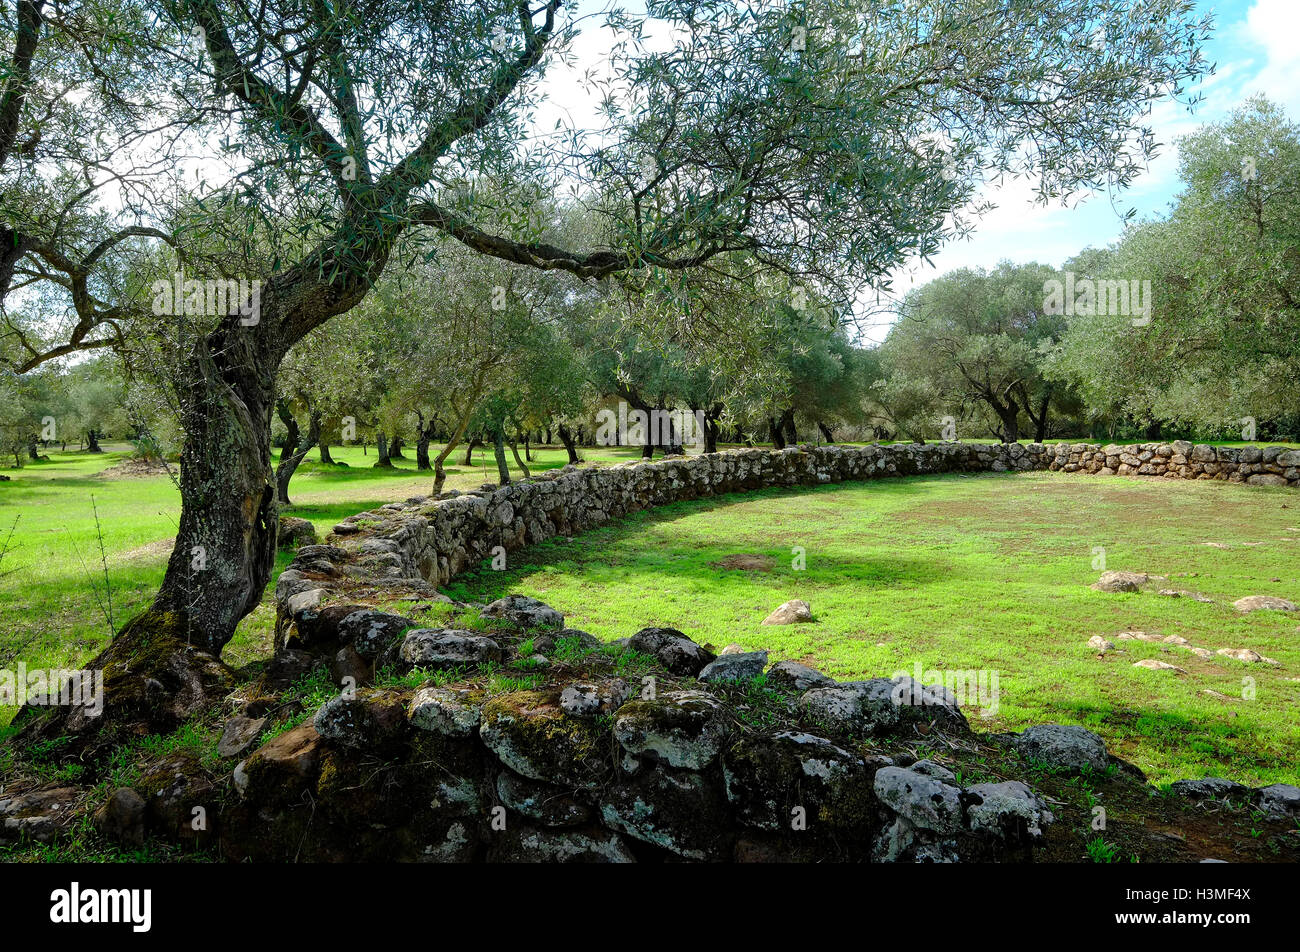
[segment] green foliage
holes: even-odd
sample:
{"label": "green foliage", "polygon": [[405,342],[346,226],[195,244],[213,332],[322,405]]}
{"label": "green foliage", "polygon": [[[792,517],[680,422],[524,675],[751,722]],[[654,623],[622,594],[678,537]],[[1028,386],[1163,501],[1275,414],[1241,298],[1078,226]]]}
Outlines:
{"label": "green foliage", "polygon": [[[992,435],[1011,442],[1029,434],[1040,441],[1063,429],[1051,414],[1074,407],[1067,387],[1046,380],[1045,369],[1050,352],[1065,330],[1065,317],[1044,313],[1044,282],[1055,277],[1053,269],[1038,264],[1016,265],[1005,261],[992,271],[961,269],[933,281],[907,295],[900,318],[881,347],[880,359],[887,373],[877,386],[877,396],[898,428],[909,435],[950,438]],[[948,433],[944,433],[943,419],[950,418]]]}
{"label": "green foliage", "polygon": [[1185,186],[1168,217],[1133,226],[1114,250],[1088,252],[1065,265],[1082,276],[1150,281],[1154,296],[1150,325],[1136,327],[1122,316],[1075,317],[1054,361],[1054,377],[1077,384],[1095,413],[1145,422],[1155,420],[1214,436],[1242,433],[1244,418],[1256,420],[1259,436],[1293,434],[1300,430],[1300,410],[1294,382],[1300,370],[1300,215],[1296,184],[1300,179],[1300,127],[1267,100],[1253,98],[1222,123],[1208,125],[1180,141],[1180,174]]}

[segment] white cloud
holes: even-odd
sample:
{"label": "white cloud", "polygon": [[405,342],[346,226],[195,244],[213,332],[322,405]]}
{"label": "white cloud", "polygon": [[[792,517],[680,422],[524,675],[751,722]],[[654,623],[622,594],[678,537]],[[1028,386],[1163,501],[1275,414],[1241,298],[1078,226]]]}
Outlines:
{"label": "white cloud", "polygon": [[1258,91],[1284,106],[1293,114],[1300,110],[1300,42],[1296,41],[1300,33],[1300,4],[1293,0],[1258,0],[1249,10],[1245,18],[1244,31],[1246,41],[1262,46],[1268,59],[1256,77],[1246,83],[1243,92],[1250,93]]}

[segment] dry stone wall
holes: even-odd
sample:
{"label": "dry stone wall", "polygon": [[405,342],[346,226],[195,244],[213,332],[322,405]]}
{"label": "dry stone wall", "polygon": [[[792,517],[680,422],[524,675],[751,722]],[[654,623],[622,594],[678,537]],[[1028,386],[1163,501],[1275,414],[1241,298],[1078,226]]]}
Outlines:
{"label": "dry stone wall", "polygon": [[[1063,772],[1120,770],[1109,782],[1141,788],[1141,772],[1108,755],[1101,738],[1077,727],[1038,724],[1019,735],[976,735],[948,691],[902,678],[839,682],[794,661],[770,663],[766,651],[716,654],[675,629],[642,629],[617,648],[566,626],[559,610],[516,594],[484,607],[455,604],[435,588],[491,557],[559,535],[572,536],[639,509],[727,493],[931,473],[1047,470],[1297,485],[1300,454],[1285,449],[1231,450],[1185,444],[1011,446],[946,443],[743,450],[590,469],[567,468],[505,486],[390,504],[339,523],[325,545],[304,546],[278,580],[276,659],[227,728],[236,797],[220,814],[222,849],[230,859],[367,859],[531,861],[727,860],[1024,861],[1044,851],[1054,810],[1022,760],[1042,761]],[[292,730],[253,750],[284,685],[324,664],[345,690]],[[1280,828],[1300,815],[1300,789],[1280,784],[1254,791],[1222,780],[1195,781],[1178,795],[1193,810],[1203,784],[1227,784],[1236,800],[1262,811]],[[1024,778],[965,783],[953,770],[910,753],[918,743],[992,762]],[[744,683],[766,673],[768,715],[756,724]],[[494,671],[531,672],[535,683],[524,689],[494,687]]]}
{"label": "dry stone wall", "polygon": [[[509,552],[560,535],[570,537],[632,512],[673,502],[766,488],[804,486],[898,476],[952,472],[994,472],[1048,470],[1075,473],[1232,481],[1267,486],[1300,486],[1300,452],[1283,447],[1227,448],[1176,441],[1123,445],[1075,443],[1012,445],[952,443],[800,447],[779,451],[747,449],[598,468],[567,467],[502,487],[487,486],[475,492],[446,494],[438,499],[416,498],[350,517],[334,528],[336,537],[361,539],[356,548],[376,574],[391,580],[423,581],[440,586],[500,551]],[[288,572],[282,588],[292,596],[311,589],[297,575]]]}

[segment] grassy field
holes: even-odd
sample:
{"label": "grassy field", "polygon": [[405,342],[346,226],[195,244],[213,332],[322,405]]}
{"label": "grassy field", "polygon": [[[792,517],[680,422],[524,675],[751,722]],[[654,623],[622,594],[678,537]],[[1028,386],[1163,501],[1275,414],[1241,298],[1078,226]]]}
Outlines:
{"label": "grassy field", "polygon": [[[1300,614],[1272,612],[1239,615],[1230,602],[1248,594],[1272,594],[1300,601],[1300,500],[1295,492],[1216,483],[1035,474],[923,477],[786,492],[775,491],[664,507],[574,539],[538,545],[504,572],[480,571],[450,585],[453,597],[487,600],[513,590],[537,596],[565,612],[569,623],[605,638],[625,637],[645,625],[670,625],[718,648],[731,642],[813,664],[842,680],[924,669],[998,671],[1000,696],[995,716],[972,715],[977,730],[1018,729],[1034,722],[1078,723],[1103,734],[1113,752],[1138,764],[1158,781],[1218,774],[1253,783],[1300,781]],[[1213,597],[1214,605],[1154,593],[1107,594],[1088,588],[1097,577],[1095,546],[1105,548],[1106,567],[1171,576],[1159,585]],[[1115,637],[1129,628],[1182,638],[1207,649],[1250,647],[1279,666],[1200,658],[1181,648]],[[795,596],[810,601],[817,623],[785,627],[760,626],[769,610]],[[729,556],[768,556],[770,569],[727,568]],[[1186,674],[1135,668],[1132,663],[1150,657],[1178,665]],[[1110,638],[1119,649],[1099,657],[1086,643],[1092,634]],[[806,552],[806,571],[792,568],[795,546]]]}
{"label": "grassy field", "polygon": [[[162,578],[179,517],[179,493],[167,475],[115,479],[111,469],[128,456],[129,445],[107,445],[105,454],[50,452],[51,460],[4,471],[12,480],[0,484],[0,549],[8,549],[0,565],[0,667],[13,667],[19,659],[32,668],[75,665],[93,656],[108,642],[109,616],[117,627],[148,605]],[[374,449],[332,448],[334,458],[348,466],[325,467],[312,460],[302,465],[291,482],[292,515],[311,520],[322,535],[346,515],[432,491],[432,474],[416,472],[414,458],[398,462],[393,470],[374,470]],[[275,613],[269,598],[242,625],[222,657],[235,666],[269,654]],[[497,478],[491,455],[477,449],[472,467],[448,466],[447,488],[470,489]],[[567,458],[562,447],[535,450],[534,472],[562,466]],[[610,448],[583,451],[589,460],[621,460],[636,455],[634,450]],[[8,722],[15,709],[0,707],[0,725]],[[281,553],[275,575],[292,557]],[[456,463],[463,461],[463,450],[455,454]]]}
{"label": "grassy field", "polygon": [[[555,541],[518,555],[507,572],[469,574],[449,587],[452,595],[482,601],[512,590],[539,596],[564,611],[572,624],[607,638],[625,637],[646,624],[669,624],[719,648],[730,642],[813,663],[840,679],[887,675],[912,668],[997,670],[1000,692],[997,715],[971,718],[981,730],[1007,729],[1045,720],[1084,724],[1105,735],[1113,750],[1162,779],[1221,773],[1247,782],[1300,781],[1300,617],[1278,613],[1236,614],[1229,602],[1248,593],[1300,597],[1300,501],[1294,492],[1214,483],[1026,474],[913,478],[791,492],[768,492],[664,507],[570,541]],[[76,665],[92,656],[107,641],[109,608],[117,626],[146,605],[160,581],[179,510],[178,495],[168,477],[112,478],[126,446],[105,454],[53,453],[51,461],[8,472],[13,481],[0,484],[0,547],[8,540],[0,577],[0,667]],[[302,466],[292,485],[293,514],[312,520],[322,534],[345,515],[428,491],[432,480],[407,460],[388,472],[369,467],[374,457],[357,447],[333,451],[348,467]],[[1171,575],[1168,587],[1201,592],[1217,602],[1093,592],[1095,547],[1104,547],[1107,567]],[[1114,638],[1127,628],[1177,635],[1208,649],[1249,647],[1281,663],[1278,667],[1199,657],[1179,648]],[[269,598],[242,626],[223,657],[236,666],[269,654],[273,612]],[[818,623],[779,629],[758,624],[773,607],[792,596],[810,600]],[[448,488],[471,488],[494,479],[490,458],[478,452],[474,468],[451,467]],[[1131,667],[1141,658],[1160,658],[1187,670],[1181,675]],[[1099,657],[1085,645],[1094,633],[1109,637],[1121,650]],[[768,570],[726,567],[735,554],[769,558]],[[564,464],[562,449],[537,450],[536,471]],[[584,453],[591,460],[627,459],[635,450],[609,449]],[[795,546],[805,550],[806,571],[792,568]],[[1243,678],[1254,678],[1255,697],[1243,699]]]}

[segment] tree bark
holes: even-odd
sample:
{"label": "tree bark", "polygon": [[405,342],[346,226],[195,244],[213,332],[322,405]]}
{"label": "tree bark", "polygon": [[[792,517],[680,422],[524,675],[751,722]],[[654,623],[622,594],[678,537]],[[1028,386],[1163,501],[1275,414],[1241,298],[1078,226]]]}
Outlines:
{"label": "tree bark", "polygon": [[835,442],[832,430],[823,422],[819,420],[816,424],[826,442],[832,444]]}
{"label": "tree bark", "polygon": [[423,414],[417,412],[417,438],[416,449],[417,471],[428,471],[432,469],[429,453],[429,446],[435,424],[435,420],[430,420],[427,426],[424,420]]}
{"label": "tree bark", "polygon": [[284,449],[275,472],[278,504],[284,506],[292,505],[288,492],[289,483],[296,470],[308,453],[316,444],[320,437],[321,423],[321,414],[315,410],[310,411],[308,431],[304,434],[300,434],[300,427],[285,401],[277,401],[276,411],[285,426],[288,433]]}
{"label": "tree bark", "polygon": [[769,417],[768,421],[770,438],[774,448],[780,450],[786,448],[786,444],[783,429],[782,422],[776,418]]}
{"label": "tree bark", "polygon": [[377,459],[373,466],[375,468],[393,468],[390,456],[390,450],[387,435],[381,431],[376,435],[377,447]]}
{"label": "tree bark", "polygon": [[319,446],[320,451],[319,455],[321,464],[336,465],[335,461],[332,457],[329,444],[326,440],[322,439]]}
{"label": "tree bark", "polygon": [[1019,436],[1018,408],[1013,402],[1008,405],[995,404],[995,409],[1002,424],[1000,435],[1001,442],[1008,444],[1018,442]]}
{"label": "tree bark", "polygon": [[402,452],[404,445],[404,441],[400,434],[394,432],[389,441],[389,456],[390,460],[399,459],[406,459]]}
{"label": "tree bark", "polygon": [[472,455],[475,449],[482,446],[482,440],[478,437],[474,437],[468,443],[464,459],[464,466],[472,466]]}
{"label": "tree bark", "polygon": [[798,436],[795,421],[795,412],[793,408],[788,408],[782,416],[782,423],[785,429],[787,445],[797,445],[798,441]]}
{"label": "tree bark", "polygon": [[276,359],[259,347],[259,340],[245,328],[227,327],[197,342],[181,378],[183,441],[179,479],[182,504],[176,542],[153,607],[155,618],[166,618],[168,629],[182,632],[185,642],[216,655],[233,635],[239,621],[260,603],[275,564],[277,525],[276,489],[270,462],[271,410]]}
{"label": "tree bark", "polygon": [[87,452],[92,453],[102,453],[103,451],[99,444],[99,436],[98,431],[92,428],[88,430],[86,434],[87,444]]}
{"label": "tree bark", "polygon": [[507,485],[511,483],[511,479],[504,449],[504,435],[502,430],[498,428],[493,434],[494,454],[498,469],[500,485]]}
{"label": "tree bark", "polygon": [[575,438],[565,425],[561,424],[558,428],[558,434],[566,450],[568,457],[568,462],[575,465],[582,461],[577,450]]}
{"label": "tree bark", "polygon": [[521,459],[517,443],[517,439],[511,439],[509,444],[513,457],[524,478],[531,477],[531,472],[524,459]]}

